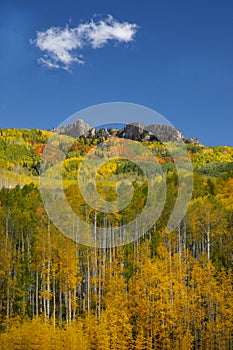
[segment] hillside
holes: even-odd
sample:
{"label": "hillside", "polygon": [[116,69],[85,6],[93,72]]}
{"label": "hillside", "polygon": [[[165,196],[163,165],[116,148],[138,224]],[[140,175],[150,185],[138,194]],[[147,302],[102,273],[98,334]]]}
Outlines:
{"label": "hillside", "polygon": [[[233,338],[233,271],[233,148],[224,146],[211,147],[190,143],[186,144],[194,172],[193,192],[186,215],[172,232],[165,230],[175,204],[179,185],[177,169],[169,149],[179,149],[178,139],[166,142],[130,136],[132,149],[140,144],[137,164],[123,157],[121,145],[125,136],[113,130],[106,133],[102,129],[95,133],[74,138],[48,131],[19,129],[0,129],[0,329],[0,347],[4,349],[21,350],[73,349],[88,350],[142,350],[146,349],[171,350],[232,350]],[[129,234],[125,226],[136,219],[133,241],[125,246],[100,248],[81,245],[78,236],[83,235],[72,216],[69,238],[60,232],[46,212],[39,189],[42,153],[48,140],[53,135],[56,148],[60,156],[70,143],[62,168],[62,183],[66,198],[74,213],[90,226],[94,238],[100,227],[114,244],[114,229],[119,227],[121,236]],[[149,190],[148,179],[153,183],[156,201],[163,206],[162,214],[147,232],[140,227],[138,218],[147,202]],[[58,189],[60,158],[52,157],[54,149],[50,147],[43,162],[49,186],[55,190],[50,196],[55,205],[59,197]],[[95,159],[103,161],[95,177],[96,186],[101,198],[114,204],[118,195],[123,194],[131,202],[120,210],[104,213],[94,207],[95,200],[92,173],[99,164]],[[77,180],[78,171],[86,155],[94,152],[89,172],[84,173],[84,181],[89,187],[92,203],[85,201]],[[150,162],[146,150],[150,151],[160,168],[160,172],[150,172]],[[163,203],[159,185],[164,172],[166,187],[166,199]],[[115,188],[122,178],[131,179],[134,193],[130,198],[132,188],[126,181],[121,188]],[[147,166],[147,177],[140,167],[144,162]],[[191,175],[184,167],[183,172],[187,178]],[[58,215],[62,216],[66,211],[61,207]],[[97,151],[92,151],[96,145],[101,145]],[[106,140],[109,147],[101,146]]]}
{"label": "hillside", "polygon": [[[40,169],[40,163],[43,150],[47,141],[54,132],[41,130],[13,129],[0,129],[0,167],[1,173],[0,184],[0,188],[5,187],[14,187],[17,183],[21,186],[30,182],[37,183]],[[222,146],[210,147],[199,144],[187,143],[186,146],[191,158],[194,170],[204,175],[215,177],[219,176],[224,173],[232,170],[233,156],[233,148],[226,146]],[[122,132],[124,132],[124,137],[128,138],[135,139],[136,135],[131,126],[126,126],[124,130],[116,131],[113,135],[109,132],[105,133],[101,130],[92,135],[82,136],[74,140],[73,144],[67,155],[67,159],[83,158],[88,151],[98,142],[104,141],[118,134],[118,137],[122,136]],[[167,142],[162,143],[157,141],[142,140],[143,145],[150,150],[157,159],[164,167],[169,169],[174,167],[172,158],[167,149]],[[65,140],[65,136],[60,135],[61,145]]]}

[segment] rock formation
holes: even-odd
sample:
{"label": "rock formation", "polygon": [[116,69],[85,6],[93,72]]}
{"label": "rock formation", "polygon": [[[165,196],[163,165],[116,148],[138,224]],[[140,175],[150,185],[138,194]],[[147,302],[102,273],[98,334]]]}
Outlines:
{"label": "rock formation", "polygon": [[76,138],[83,136],[88,137],[90,133],[90,137],[91,136],[95,134],[92,132],[96,130],[89,125],[90,124],[85,123],[82,119],[78,119],[75,123],[65,126],[57,127],[59,128],[54,128],[53,131],[59,134],[62,134],[70,136]]}
{"label": "rock formation", "polygon": [[195,138],[185,138],[183,134],[176,128],[170,125],[155,124],[151,124],[147,126],[137,122],[130,123],[126,125],[123,129],[117,130],[114,134],[112,131],[110,132],[106,129],[102,128],[98,131],[82,120],[78,119],[74,124],[69,125],[60,127],[53,129],[53,131],[58,133],[68,135],[77,138],[81,136],[93,138],[94,137],[103,137],[107,138],[115,135],[121,138],[123,138],[141,141],[153,141],[155,140],[161,142],[184,142],[188,144],[200,145],[199,139]]}

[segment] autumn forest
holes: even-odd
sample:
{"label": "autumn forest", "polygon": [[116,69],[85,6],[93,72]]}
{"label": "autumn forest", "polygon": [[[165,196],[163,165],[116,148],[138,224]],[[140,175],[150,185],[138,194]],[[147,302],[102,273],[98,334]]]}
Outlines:
{"label": "autumn forest", "polygon": [[[167,232],[166,225],[175,204],[178,184],[177,170],[166,143],[137,141],[152,153],[166,176],[166,202],[159,218],[150,230],[140,235],[136,231],[134,241],[126,245],[101,248],[82,245],[73,236],[77,235],[75,228],[70,238],[60,232],[48,215],[44,207],[39,188],[40,163],[45,145],[52,132],[40,130],[12,129],[0,129],[0,349],[25,350],[151,350],[233,350],[233,148],[225,146],[210,147],[191,144],[186,145],[193,167],[193,192],[186,214],[173,232]],[[78,170],[85,155],[99,143],[107,141],[102,135],[90,138],[81,137],[74,139],[63,165],[64,192],[75,213],[95,227],[102,227],[111,235],[111,229],[134,219],[145,205],[147,194],[147,183],[139,167],[120,157],[112,159],[104,164],[97,176],[98,190],[101,196],[110,202],[116,198],[115,183],[116,177],[127,174],[134,175],[134,194],[132,203],[123,210],[115,213],[102,213],[87,204],[79,191],[76,179]],[[58,135],[58,144],[61,150],[65,147],[67,136]],[[56,165],[48,169],[48,178],[56,188],[53,174]],[[103,158],[107,155],[99,149],[99,156]],[[86,179],[92,187],[92,181],[87,175]]]}

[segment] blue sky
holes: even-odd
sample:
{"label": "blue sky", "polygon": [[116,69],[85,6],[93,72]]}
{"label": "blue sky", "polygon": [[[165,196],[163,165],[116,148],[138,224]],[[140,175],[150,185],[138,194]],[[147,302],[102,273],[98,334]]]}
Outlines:
{"label": "blue sky", "polygon": [[[141,104],[156,110],[164,116],[187,137],[198,137],[205,145],[232,145],[233,107],[233,23],[232,19],[233,1],[198,1],[150,0],[146,1],[108,0],[84,0],[48,1],[0,0],[0,127],[20,127],[49,129],[58,125],[65,119],[79,110],[99,103],[119,101]],[[94,20],[97,24],[101,19],[106,21],[107,15],[111,15],[117,23],[129,23],[139,25],[131,41],[109,40],[103,47],[93,48],[93,42],[78,50],[77,55],[83,54],[84,64],[71,63],[68,69],[49,69],[36,61],[47,53],[34,44],[30,43],[30,39],[35,40],[37,31],[44,32],[52,27],[58,27],[62,30],[67,25],[71,29]],[[98,120],[93,120],[93,125],[98,124]]]}

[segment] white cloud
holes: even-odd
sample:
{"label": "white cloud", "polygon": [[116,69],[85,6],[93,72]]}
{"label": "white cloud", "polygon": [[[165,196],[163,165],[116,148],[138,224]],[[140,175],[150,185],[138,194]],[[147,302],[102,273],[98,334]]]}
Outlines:
{"label": "white cloud", "polygon": [[83,56],[79,53],[85,46],[89,46],[95,49],[105,46],[110,40],[122,43],[126,43],[133,40],[138,28],[137,24],[131,24],[127,22],[120,22],[116,20],[111,16],[108,16],[107,18],[98,22],[91,21],[87,23],[83,23],[71,29],[68,25],[64,28],[58,27],[52,27],[42,32],[38,31],[34,40],[30,39],[30,43],[35,45],[45,54],[36,61],[50,69],[60,69],[70,70],[71,64],[75,63],[80,64],[84,64]]}

